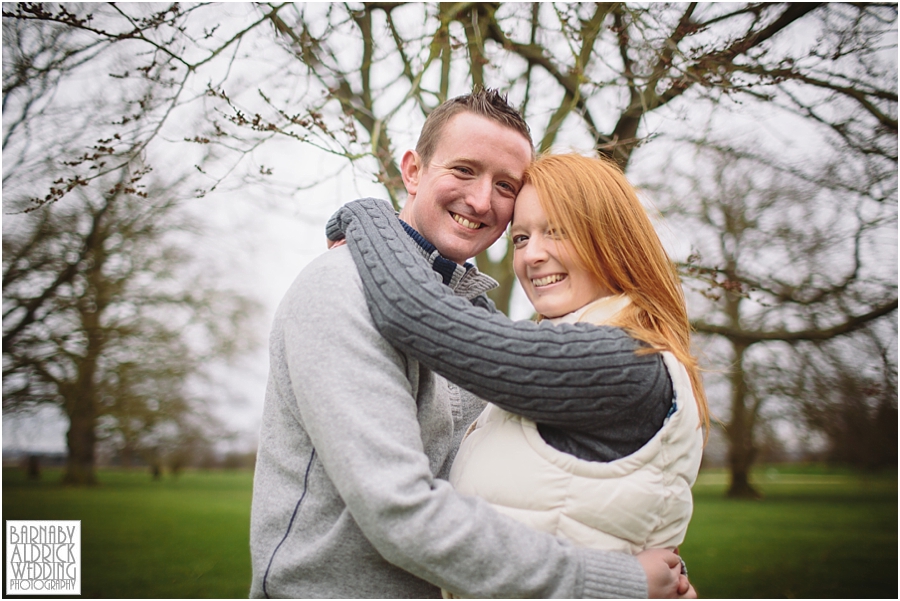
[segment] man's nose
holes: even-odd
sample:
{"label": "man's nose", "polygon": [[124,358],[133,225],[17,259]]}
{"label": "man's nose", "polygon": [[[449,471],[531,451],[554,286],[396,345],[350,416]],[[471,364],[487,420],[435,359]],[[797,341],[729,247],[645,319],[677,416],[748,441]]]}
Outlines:
{"label": "man's nose", "polygon": [[493,182],[488,178],[479,178],[470,189],[466,199],[467,203],[477,215],[486,214],[491,208],[493,188]]}

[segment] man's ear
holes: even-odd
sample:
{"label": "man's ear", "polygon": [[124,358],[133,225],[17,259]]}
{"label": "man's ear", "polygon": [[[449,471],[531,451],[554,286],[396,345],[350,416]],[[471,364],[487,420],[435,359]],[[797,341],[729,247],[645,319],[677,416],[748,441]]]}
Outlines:
{"label": "man's ear", "polygon": [[417,191],[420,175],[422,168],[419,155],[413,150],[408,150],[403,155],[401,161],[401,172],[403,181],[407,192],[410,196],[414,196]]}

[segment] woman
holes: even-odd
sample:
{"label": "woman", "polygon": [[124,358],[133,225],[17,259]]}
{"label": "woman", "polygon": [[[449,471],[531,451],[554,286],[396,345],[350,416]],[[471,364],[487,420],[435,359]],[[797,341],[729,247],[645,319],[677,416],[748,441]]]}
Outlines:
{"label": "woman", "polygon": [[358,265],[375,322],[384,337],[442,375],[491,402],[467,434],[454,463],[450,480],[463,492],[484,497],[504,513],[582,545],[634,553],[651,547],[677,547],[683,540],[692,510],[690,487],[696,478],[702,447],[702,426],[709,422],[698,366],[689,349],[690,328],[678,277],[634,191],[619,169],[609,162],[575,155],[547,155],[536,160],[526,173],[509,232],[514,248],[514,270],[543,323],[513,322],[452,296],[415,257],[406,252],[409,242],[400,225],[373,200],[349,204],[340,215],[351,250]]}

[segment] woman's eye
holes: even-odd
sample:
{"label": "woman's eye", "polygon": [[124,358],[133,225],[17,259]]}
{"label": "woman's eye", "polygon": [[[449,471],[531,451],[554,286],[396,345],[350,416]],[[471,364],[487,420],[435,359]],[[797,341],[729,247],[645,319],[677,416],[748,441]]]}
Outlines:
{"label": "woman's eye", "polygon": [[547,233],[548,237],[555,239],[562,239],[566,238],[566,234],[563,230],[555,229],[550,229]]}
{"label": "woman's eye", "polygon": [[514,246],[519,247],[528,241],[528,237],[524,235],[514,235],[511,239]]}

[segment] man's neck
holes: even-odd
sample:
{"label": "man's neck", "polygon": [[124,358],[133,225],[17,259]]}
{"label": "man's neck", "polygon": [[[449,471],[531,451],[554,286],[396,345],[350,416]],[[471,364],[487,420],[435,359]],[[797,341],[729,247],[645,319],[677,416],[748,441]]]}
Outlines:
{"label": "man's neck", "polygon": [[433,270],[441,275],[445,285],[451,285],[455,275],[459,278],[458,271],[460,267],[466,271],[474,266],[468,262],[461,265],[444,257],[437,251],[436,247],[422,236],[417,230],[401,219],[400,222],[407,233],[418,245],[423,250],[423,254],[431,261]]}

